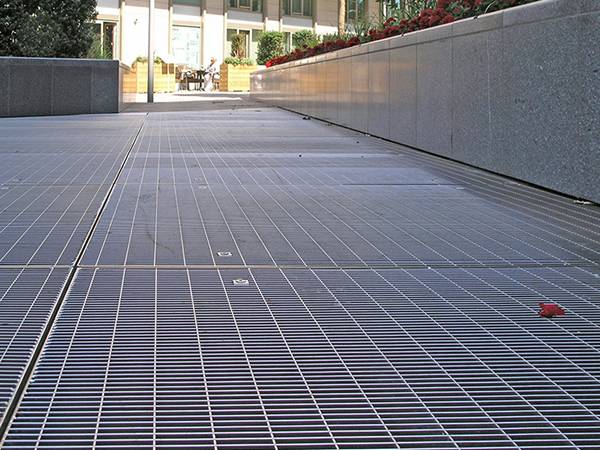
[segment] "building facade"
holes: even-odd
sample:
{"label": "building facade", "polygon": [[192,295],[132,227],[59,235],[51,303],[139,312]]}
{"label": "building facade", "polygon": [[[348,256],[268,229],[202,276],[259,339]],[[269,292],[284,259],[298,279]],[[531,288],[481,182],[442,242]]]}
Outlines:
{"label": "building facade", "polygon": [[[263,31],[284,31],[287,48],[291,47],[291,35],[297,30],[310,29],[320,35],[337,32],[338,10],[337,0],[155,0],[155,21],[154,36],[155,54],[166,61],[193,68],[208,64],[212,56],[220,63],[231,53],[231,36],[237,33],[245,35],[248,55],[255,60],[259,33]],[[130,66],[137,57],[147,55],[148,21],[148,0],[98,0],[97,31],[110,56]],[[352,0],[348,6],[350,19],[359,9],[370,16],[378,13],[378,4],[376,0]]]}

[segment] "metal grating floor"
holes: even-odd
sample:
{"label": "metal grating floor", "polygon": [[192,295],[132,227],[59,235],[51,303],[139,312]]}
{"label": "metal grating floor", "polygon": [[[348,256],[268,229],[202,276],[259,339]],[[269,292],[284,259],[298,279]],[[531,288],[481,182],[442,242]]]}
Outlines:
{"label": "metal grating floor", "polygon": [[[600,278],[597,272],[572,267],[553,269],[384,269],[380,270],[240,269],[81,269],[8,436],[6,448],[134,448],[293,448],[600,448],[600,403]],[[560,301],[570,312],[563,320],[549,321],[535,317],[537,300]],[[233,279],[248,279],[249,285],[235,286]]]}
{"label": "metal grating floor", "polygon": [[[415,162],[415,154],[401,153],[364,136],[317,125],[286,114],[261,110],[214,114],[228,119],[207,120],[204,114],[150,115],[82,261],[86,265],[187,265],[269,265],[376,266],[537,265],[573,263],[596,264],[599,259],[600,214],[570,205],[562,205],[550,195],[538,203],[539,190],[523,205],[486,199],[490,186],[476,184],[484,174],[477,170],[467,184],[444,172],[444,165],[430,158]],[[301,140],[282,141],[278,152],[259,153],[254,140],[263,143],[266,135],[280,132],[283,136],[318,135],[329,144],[329,151],[302,146]],[[521,187],[492,189],[494,195],[515,195]],[[246,152],[236,135],[246,134]],[[542,213],[544,207],[556,209],[556,216]],[[573,213],[565,221],[562,208]],[[219,252],[232,254],[224,258]]]}
{"label": "metal grating floor", "polygon": [[0,412],[0,420],[2,424],[9,405],[19,393],[26,379],[31,360],[42,340],[76,260],[101,206],[143,120],[143,116],[107,116],[91,116],[13,119],[0,119]]}
{"label": "metal grating floor", "polygon": [[101,204],[141,125],[144,116],[131,116],[127,117],[109,116],[102,117],[85,116],[46,118],[4,119],[0,121],[0,156],[2,163],[0,170],[0,265],[68,265],[73,264]]}
{"label": "metal grating floor", "polygon": [[0,269],[0,419],[4,415],[6,407],[22,377],[33,350],[56,302],[60,291],[66,279],[67,269]]}
{"label": "metal grating floor", "polygon": [[[248,103],[243,107],[143,115],[83,116],[72,121],[53,118],[0,121],[0,133],[12,133],[0,153],[17,171],[0,168],[0,271],[55,271],[77,270],[3,442],[3,448],[30,449],[120,448],[353,449],[423,448],[427,449],[600,448],[600,209],[478,170],[285,112]],[[551,321],[536,316],[539,301],[560,303],[568,314]],[[98,210],[106,193],[110,195],[98,218]],[[29,122],[35,132],[23,133]]]}

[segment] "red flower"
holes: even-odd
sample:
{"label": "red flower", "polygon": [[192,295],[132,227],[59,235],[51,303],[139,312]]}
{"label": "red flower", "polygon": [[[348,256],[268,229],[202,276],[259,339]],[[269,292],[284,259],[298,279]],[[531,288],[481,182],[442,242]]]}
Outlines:
{"label": "red flower", "polygon": [[[497,10],[531,2],[536,0],[436,0],[435,9],[425,8],[416,15],[409,19],[388,18],[384,23],[382,28],[369,30],[367,40],[372,41],[440,25],[451,23],[455,20]],[[297,49],[285,56],[272,59],[269,63],[275,65],[324,53],[354,46],[361,44],[361,40],[356,36],[346,40],[342,39],[322,43],[310,49]]]}
{"label": "red flower", "polygon": [[397,22],[397,18],[394,17],[390,17],[384,22],[383,26],[386,27],[390,26],[393,23]]}
{"label": "red flower", "polygon": [[371,41],[379,40],[382,39],[386,37],[386,32],[382,30],[372,29],[367,32]]}
{"label": "red flower", "polygon": [[553,303],[544,303],[540,302],[539,305],[540,309],[539,316],[547,318],[552,318],[556,316],[561,316],[565,315],[565,311],[558,305]]}
{"label": "red flower", "polygon": [[360,45],[360,39],[356,36],[353,37],[346,41],[346,47],[350,47],[358,45]]}

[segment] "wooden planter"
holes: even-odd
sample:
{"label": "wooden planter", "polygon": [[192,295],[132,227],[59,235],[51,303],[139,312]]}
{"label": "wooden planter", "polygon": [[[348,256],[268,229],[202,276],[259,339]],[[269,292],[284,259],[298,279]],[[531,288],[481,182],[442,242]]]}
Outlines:
{"label": "wooden planter", "polygon": [[222,64],[220,67],[220,76],[219,89],[221,92],[244,91],[250,91],[250,74],[258,69],[256,65],[239,65],[235,66],[230,64]]}
{"label": "wooden planter", "polygon": [[[130,73],[124,75],[123,88],[125,93],[143,93],[147,92],[147,86],[148,66],[147,62],[135,62]],[[154,63],[154,92],[172,92],[176,90],[175,68],[175,64],[158,63]]]}

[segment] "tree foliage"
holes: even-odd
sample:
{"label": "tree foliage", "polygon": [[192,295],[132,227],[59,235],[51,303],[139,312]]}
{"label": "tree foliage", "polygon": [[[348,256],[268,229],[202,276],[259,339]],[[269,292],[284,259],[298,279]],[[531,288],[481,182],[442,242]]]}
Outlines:
{"label": "tree foliage", "polygon": [[265,64],[267,61],[284,54],[284,47],[283,43],[284,37],[283,33],[274,31],[270,31],[268,32],[264,32],[259,35],[257,58],[258,64]]}
{"label": "tree foliage", "polygon": [[85,57],[94,39],[94,33],[92,24],[96,14],[96,0],[0,0],[0,55],[5,56],[71,57]]}

